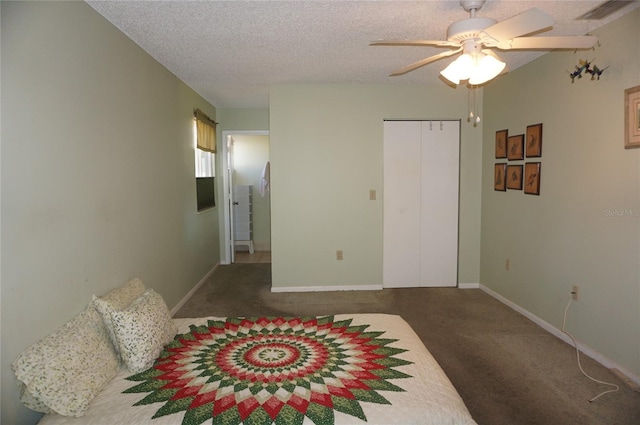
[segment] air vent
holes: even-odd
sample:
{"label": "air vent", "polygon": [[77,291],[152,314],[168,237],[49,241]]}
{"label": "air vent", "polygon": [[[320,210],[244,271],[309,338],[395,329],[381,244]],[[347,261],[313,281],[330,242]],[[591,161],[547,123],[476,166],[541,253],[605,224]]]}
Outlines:
{"label": "air vent", "polygon": [[604,18],[634,2],[633,0],[609,0],[599,5],[590,11],[576,18],[578,20],[599,20]]}

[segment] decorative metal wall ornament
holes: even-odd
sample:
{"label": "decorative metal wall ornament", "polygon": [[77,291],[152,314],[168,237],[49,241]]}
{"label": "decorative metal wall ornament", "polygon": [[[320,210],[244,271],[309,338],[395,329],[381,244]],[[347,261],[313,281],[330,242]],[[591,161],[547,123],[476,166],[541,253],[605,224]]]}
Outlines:
{"label": "decorative metal wall ornament", "polygon": [[604,68],[600,68],[592,62],[596,59],[588,60],[583,60],[581,59],[575,67],[575,70],[569,72],[570,77],[573,84],[576,79],[582,79],[583,73],[591,75],[590,81],[599,80],[602,74],[609,66]]}
{"label": "decorative metal wall ornament", "polygon": [[608,66],[602,69],[598,68],[595,64],[592,69],[588,69],[585,71],[591,74],[591,79],[592,81],[595,79],[599,80],[600,79],[600,75],[610,66]]}

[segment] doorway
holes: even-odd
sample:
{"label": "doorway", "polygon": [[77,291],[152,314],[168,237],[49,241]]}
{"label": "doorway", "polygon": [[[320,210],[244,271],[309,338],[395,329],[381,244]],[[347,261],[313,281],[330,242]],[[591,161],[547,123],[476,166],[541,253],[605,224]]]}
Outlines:
{"label": "doorway", "polygon": [[222,177],[223,190],[222,213],[223,217],[222,224],[223,245],[221,255],[221,264],[231,264],[235,262],[270,262],[270,217],[269,144],[269,131],[222,131]]}

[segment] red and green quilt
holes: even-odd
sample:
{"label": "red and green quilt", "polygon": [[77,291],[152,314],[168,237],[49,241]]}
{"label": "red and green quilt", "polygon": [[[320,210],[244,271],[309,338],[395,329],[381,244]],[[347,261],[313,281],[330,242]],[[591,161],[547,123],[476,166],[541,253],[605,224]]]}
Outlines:
{"label": "red and green quilt", "polygon": [[151,369],[126,379],[142,382],[127,390],[128,393],[150,393],[136,404],[164,403],[153,416],[158,417],[184,411],[183,424],[195,425],[207,422],[224,425],[241,424],[302,424],[305,417],[317,425],[334,424],[334,410],[368,421],[361,403],[391,404],[384,396],[387,391],[400,392],[405,390],[390,381],[410,376],[394,368],[412,363],[394,356],[407,350],[388,346],[398,340],[383,338],[384,331],[369,329],[369,325],[353,325],[353,319],[335,320],[333,316],[301,318],[264,317],[252,318],[228,318],[224,320],[209,320],[206,325],[190,326],[190,332],[179,335],[169,344]]}
{"label": "red and green quilt", "polygon": [[379,314],[353,314],[302,318],[276,318],[272,317],[238,318],[206,317],[174,320],[179,334],[164,350],[150,370],[134,375],[123,365],[119,373],[94,399],[84,417],[68,417],[47,413],[38,425],[200,425],[266,424],[285,425],[475,425],[462,400],[442,369],[407,322],[397,315]]}

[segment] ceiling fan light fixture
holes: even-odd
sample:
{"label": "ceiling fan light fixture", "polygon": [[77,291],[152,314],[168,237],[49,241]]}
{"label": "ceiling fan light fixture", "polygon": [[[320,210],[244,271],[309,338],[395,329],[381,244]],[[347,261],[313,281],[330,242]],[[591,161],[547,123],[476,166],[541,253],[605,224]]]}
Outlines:
{"label": "ceiling fan light fixture", "polygon": [[500,61],[494,57],[489,55],[485,55],[478,60],[476,65],[473,69],[469,82],[472,85],[479,85],[491,80],[499,75],[507,65],[505,63]]}
{"label": "ceiling fan light fixture", "polygon": [[466,53],[459,57],[440,72],[442,76],[454,84],[458,85],[462,81],[469,80],[469,84],[474,85],[479,85],[491,80],[500,74],[504,69],[506,64],[492,56],[479,53],[473,55]]}
{"label": "ceiling fan light fixture", "polygon": [[443,70],[439,73],[445,78],[456,85],[463,81],[469,79],[475,62],[473,58],[469,53],[465,53],[452,62]]}

